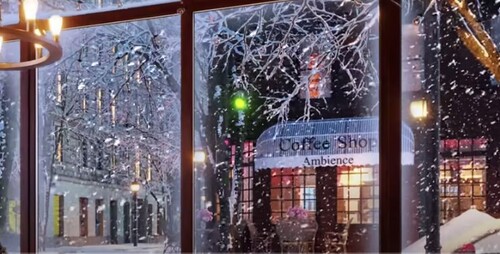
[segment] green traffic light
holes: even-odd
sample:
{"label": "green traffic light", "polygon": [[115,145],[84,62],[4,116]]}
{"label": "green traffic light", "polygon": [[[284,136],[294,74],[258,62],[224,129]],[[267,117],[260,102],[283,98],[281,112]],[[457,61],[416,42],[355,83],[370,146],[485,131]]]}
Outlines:
{"label": "green traffic light", "polygon": [[233,106],[235,110],[241,111],[246,110],[248,108],[248,104],[246,98],[238,96],[239,97],[234,98],[233,102]]}

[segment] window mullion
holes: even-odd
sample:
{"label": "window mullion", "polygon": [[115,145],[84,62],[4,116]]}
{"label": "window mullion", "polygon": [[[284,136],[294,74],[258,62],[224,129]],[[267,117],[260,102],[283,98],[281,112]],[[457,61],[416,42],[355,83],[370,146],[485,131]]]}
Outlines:
{"label": "window mullion", "polygon": [[380,144],[379,148],[380,164],[380,211],[379,215],[380,223],[380,252],[401,252],[401,16],[400,1],[388,0],[380,0],[379,12],[380,20],[379,28],[380,44],[379,58],[380,64],[380,123],[379,136]]}

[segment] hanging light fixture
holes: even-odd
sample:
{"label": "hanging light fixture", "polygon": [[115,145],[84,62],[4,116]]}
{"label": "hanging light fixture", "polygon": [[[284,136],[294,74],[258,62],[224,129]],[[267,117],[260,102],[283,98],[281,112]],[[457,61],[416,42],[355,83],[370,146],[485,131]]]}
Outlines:
{"label": "hanging light fixture", "polygon": [[0,62],[0,70],[21,70],[37,68],[43,66],[53,63],[62,57],[62,49],[59,43],[59,37],[62,29],[63,19],[59,16],[52,16],[49,20],[50,31],[53,37],[52,40],[44,37],[39,29],[36,29],[36,15],[38,7],[38,0],[23,0],[22,4],[26,26],[25,30],[6,27],[0,27],[0,52],[1,50],[2,42],[7,38],[11,40],[18,40],[32,43],[36,49],[42,52],[42,47],[47,51],[46,55],[38,54],[35,60],[16,62]]}

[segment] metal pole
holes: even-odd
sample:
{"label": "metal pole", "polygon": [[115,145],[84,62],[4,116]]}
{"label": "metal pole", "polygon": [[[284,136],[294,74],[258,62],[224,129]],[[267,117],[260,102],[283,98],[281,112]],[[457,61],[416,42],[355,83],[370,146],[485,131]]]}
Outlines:
{"label": "metal pole", "polygon": [[424,90],[428,95],[429,114],[423,123],[422,144],[423,144],[422,151],[424,155],[421,173],[421,180],[424,185],[421,188],[423,212],[423,229],[425,233],[425,253],[440,253],[441,248],[440,241],[440,205],[439,182],[439,150],[440,128],[440,66],[441,62],[440,51],[440,35],[441,21],[440,6],[442,1],[436,1],[438,11],[430,12],[424,17],[425,49],[424,55],[425,67],[425,77],[426,75]]}
{"label": "metal pole", "polygon": [[132,211],[133,223],[132,235],[133,241],[133,246],[136,247],[137,245],[138,240],[137,230],[138,223],[137,222],[137,192],[134,191],[133,194],[133,207]]}

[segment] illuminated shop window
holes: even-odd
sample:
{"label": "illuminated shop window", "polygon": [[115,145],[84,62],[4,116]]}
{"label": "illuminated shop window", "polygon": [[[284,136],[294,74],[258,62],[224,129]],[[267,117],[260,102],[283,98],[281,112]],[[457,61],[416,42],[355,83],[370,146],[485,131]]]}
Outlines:
{"label": "illuminated shop window", "polygon": [[[354,224],[370,224],[377,223],[377,219],[379,206],[378,202],[379,188],[375,183],[378,176],[377,168],[373,167],[337,167],[337,222],[342,224],[349,220]],[[309,216],[314,216],[316,212],[316,203],[317,199],[316,190],[316,170],[312,168],[305,169],[297,168],[295,169],[272,169],[271,178],[271,206],[273,218],[277,219],[286,217],[289,208],[299,206],[309,211]]]}
{"label": "illuminated shop window", "polygon": [[253,191],[252,193],[253,188],[254,154],[254,143],[251,141],[244,142],[243,158],[243,162],[242,167],[243,167],[242,188],[242,194],[240,197],[242,205],[242,211],[243,219],[247,221],[252,221],[253,203]]}
{"label": "illuminated shop window", "polygon": [[442,140],[440,144],[440,154],[442,158],[440,161],[440,183],[441,211],[442,221],[446,222],[473,207],[481,211],[485,211],[486,191],[486,152],[487,140],[482,138],[477,139],[452,139]]}
{"label": "illuminated shop window", "polygon": [[315,211],[316,209],[316,189],[313,185],[313,187],[303,187],[301,191],[301,197],[303,201],[303,208],[309,211]]}
{"label": "illuminated shop window", "polygon": [[339,167],[338,169],[337,208],[338,212],[337,221],[339,223],[344,223],[349,220],[354,224],[376,223],[377,221],[376,217],[378,213],[378,189],[378,185],[376,185],[377,171],[371,167]]}

